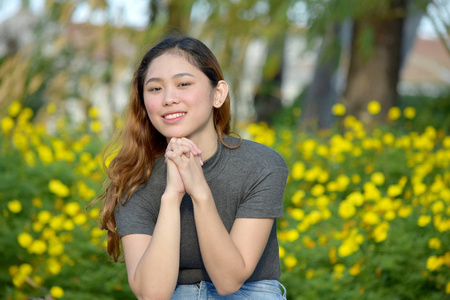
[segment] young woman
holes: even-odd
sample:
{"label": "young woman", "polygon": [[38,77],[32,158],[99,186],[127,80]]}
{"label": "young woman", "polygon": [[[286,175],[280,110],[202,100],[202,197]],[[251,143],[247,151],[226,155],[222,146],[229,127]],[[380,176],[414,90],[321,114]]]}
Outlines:
{"label": "young woman", "polygon": [[285,163],[279,154],[267,147],[253,142],[230,136],[230,102],[227,85],[214,55],[201,41],[188,37],[169,37],[146,53],[135,73],[125,127],[121,136],[120,150],[107,168],[110,182],[103,196],[102,227],[108,231],[108,252],[117,262],[122,244],[130,287],[138,299],[285,299],[281,292],[279,280],[280,270],[275,218],[282,216],[284,190],[288,171]]}

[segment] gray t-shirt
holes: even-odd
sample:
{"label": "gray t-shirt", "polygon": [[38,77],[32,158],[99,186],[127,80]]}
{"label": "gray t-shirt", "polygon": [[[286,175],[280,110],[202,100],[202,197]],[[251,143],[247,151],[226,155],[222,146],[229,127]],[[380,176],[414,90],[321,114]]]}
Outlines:
{"label": "gray t-shirt", "polygon": [[[203,164],[204,174],[212,192],[217,209],[226,228],[229,233],[236,218],[277,218],[283,216],[283,197],[288,171],[285,161],[278,153],[266,146],[245,139],[237,149],[231,149],[224,146],[219,142],[217,152]],[[147,182],[136,190],[125,205],[118,205],[115,216],[118,232],[121,237],[128,234],[147,234],[152,235],[158,216],[161,197],[166,187],[166,166],[162,157],[156,159],[150,176]],[[193,284],[203,280],[210,281],[201,257],[195,225],[193,211],[193,205],[190,196],[186,194],[181,202],[181,235],[180,268],[178,280],[178,284]],[[280,268],[276,226],[274,222],[266,247],[254,272],[247,281],[271,279],[279,280]],[[225,143],[230,146],[238,145],[239,139],[229,136],[224,136]]]}

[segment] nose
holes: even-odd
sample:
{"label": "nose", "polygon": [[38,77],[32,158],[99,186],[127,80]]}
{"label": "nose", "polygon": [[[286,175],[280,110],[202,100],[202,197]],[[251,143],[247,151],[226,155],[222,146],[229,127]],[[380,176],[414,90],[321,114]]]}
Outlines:
{"label": "nose", "polygon": [[179,103],[179,99],[178,98],[175,90],[170,88],[166,88],[163,100],[163,105],[166,106],[167,106]]}

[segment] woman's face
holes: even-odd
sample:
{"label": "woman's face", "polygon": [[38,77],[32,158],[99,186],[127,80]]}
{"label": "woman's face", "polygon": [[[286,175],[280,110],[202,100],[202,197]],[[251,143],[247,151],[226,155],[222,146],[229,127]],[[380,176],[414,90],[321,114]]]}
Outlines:
{"label": "woman's face", "polygon": [[212,88],[209,80],[205,74],[195,66],[190,63],[183,55],[175,53],[166,53],[153,60],[149,66],[144,83],[144,88],[143,93],[145,105],[150,121],[159,132],[167,138],[176,137],[185,137],[198,142],[204,137],[210,137],[210,134],[215,132],[213,121],[213,106],[217,107],[214,102],[217,92],[215,88]]}

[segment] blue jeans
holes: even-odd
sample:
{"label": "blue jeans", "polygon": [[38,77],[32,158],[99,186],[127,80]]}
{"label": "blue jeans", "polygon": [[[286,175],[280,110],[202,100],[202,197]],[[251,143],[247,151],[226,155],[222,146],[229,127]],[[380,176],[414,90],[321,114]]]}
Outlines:
{"label": "blue jeans", "polygon": [[[207,299],[216,300],[231,300],[235,299],[252,300],[269,300],[286,299],[286,289],[281,283],[276,280],[261,280],[259,281],[247,282],[242,285],[240,289],[231,295],[223,296],[219,295],[216,289],[212,283],[207,281],[202,281],[198,284],[184,285],[177,285],[173,295],[171,299],[174,300]],[[283,295],[281,292],[280,286],[284,291]]]}

